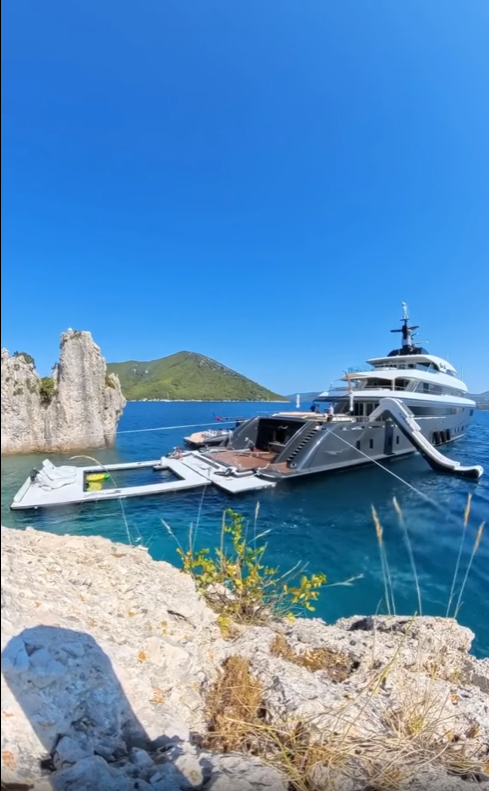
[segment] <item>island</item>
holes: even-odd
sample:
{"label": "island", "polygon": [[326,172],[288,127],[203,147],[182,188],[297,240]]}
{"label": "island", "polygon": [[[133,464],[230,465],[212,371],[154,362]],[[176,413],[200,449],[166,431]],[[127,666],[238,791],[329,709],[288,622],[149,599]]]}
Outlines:
{"label": "island", "polygon": [[275,393],[211,358],[195,352],[182,351],[175,354],[147,362],[131,361],[108,364],[108,371],[116,374],[119,378],[124,396],[129,400],[235,401],[265,401],[272,402],[287,401],[286,397]]}

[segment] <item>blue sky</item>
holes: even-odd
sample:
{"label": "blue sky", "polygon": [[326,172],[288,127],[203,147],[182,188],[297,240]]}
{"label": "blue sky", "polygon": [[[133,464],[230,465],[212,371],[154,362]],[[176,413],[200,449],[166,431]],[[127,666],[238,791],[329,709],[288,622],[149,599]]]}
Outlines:
{"label": "blue sky", "polygon": [[2,346],[32,352],[44,373],[56,359],[59,333],[68,327],[90,329],[108,360],[150,359],[185,349],[203,352],[281,392],[324,388],[348,366],[388,351],[396,342],[389,332],[400,317],[400,300],[407,300],[431,352],[450,357],[475,392],[489,388],[487,313],[489,309],[489,1],[481,0],[340,1],[230,0],[116,0],[4,0],[2,14]]}

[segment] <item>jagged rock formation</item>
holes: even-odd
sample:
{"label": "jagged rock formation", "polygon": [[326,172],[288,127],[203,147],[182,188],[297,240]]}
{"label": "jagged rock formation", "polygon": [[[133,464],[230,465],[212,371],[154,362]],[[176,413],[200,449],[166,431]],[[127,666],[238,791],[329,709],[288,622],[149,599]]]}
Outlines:
{"label": "jagged rock formation", "polygon": [[89,332],[75,331],[71,329],[61,335],[60,358],[50,377],[41,378],[31,362],[27,362],[23,356],[10,356],[6,350],[2,350],[1,361],[1,454],[11,453],[68,451],[109,446],[114,443],[117,425],[125,404],[117,376],[107,373],[106,363]]}
{"label": "jagged rock formation", "polygon": [[[206,692],[220,673],[225,657],[246,657],[263,690],[262,710],[269,727],[292,728],[304,722],[318,737],[346,747],[340,761],[317,759],[316,783],[303,788],[343,791],[391,788],[460,791],[486,787],[489,737],[489,662],[468,655],[473,634],[455,622],[439,618],[349,618],[330,626],[317,619],[243,629],[237,638],[224,641],[215,616],[195,590],[192,579],[167,563],[153,561],[145,549],[118,545],[101,538],[62,537],[32,530],[22,531],[2,528],[2,650],[1,743],[2,788],[22,784],[37,791],[252,791],[285,791],[287,782],[282,773],[249,754],[212,752],[200,746],[207,727]],[[319,669],[297,660],[305,655],[311,658],[318,649],[332,661]],[[468,756],[482,767],[475,783],[465,768]],[[377,781],[371,785],[362,774],[366,766]],[[272,648],[279,633],[285,653]],[[448,772],[447,755],[455,762]]]}

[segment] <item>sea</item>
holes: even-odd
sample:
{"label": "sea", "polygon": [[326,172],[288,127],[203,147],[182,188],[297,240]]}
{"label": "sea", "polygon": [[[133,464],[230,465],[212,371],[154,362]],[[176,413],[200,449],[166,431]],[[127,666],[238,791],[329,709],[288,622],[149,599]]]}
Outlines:
{"label": "sea", "polygon": [[[477,411],[467,435],[443,451],[466,464],[480,463],[487,470],[478,482],[435,473],[419,454],[380,466],[375,465],[333,474],[321,474],[279,485],[274,489],[233,497],[214,488],[136,499],[28,512],[10,512],[10,501],[33,467],[41,463],[43,456],[26,455],[2,457],[1,509],[3,525],[21,529],[29,526],[58,534],[101,535],[115,541],[145,545],[154,559],[179,564],[177,542],[186,549],[191,529],[197,546],[213,548],[219,545],[223,510],[230,507],[243,514],[251,530],[266,534],[268,565],[277,566],[284,572],[299,564],[308,573],[325,572],[328,580],[313,614],[330,623],[341,617],[385,613],[384,579],[371,507],[375,508],[381,523],[391,577],[395,612],[406,616],[420,612],[416,581],[420,584],[422,615],[446,616],[452,590],[451,615],[460,599],[459,621],[474,631],[473,655],[489,657],[489,535],[486,529],[473,556],[478,527],[489,517],[489,411]],[[279,405],[256,403],[160,402],[129,402],[119,425],[116,447],[109,450],[86,451],[86,455],[103,463],[155,459],[182,444],[183,436],[205,427],[219,427],[214,416],[232,419],[277,410]],[[116,479],[116,485],[153,481],[156,474],[151,470],[120,474]],[[50,457],[56,463],[69,463],[70,455]],[[462,545],[459,572],[452,592],[455,568]],[[468,498],[472,499],[467,525],[463,527]],[[394,506],[394,497],[403,511],[404,526]],[[406,535],[406,530],[414,559],[415,575]]]}

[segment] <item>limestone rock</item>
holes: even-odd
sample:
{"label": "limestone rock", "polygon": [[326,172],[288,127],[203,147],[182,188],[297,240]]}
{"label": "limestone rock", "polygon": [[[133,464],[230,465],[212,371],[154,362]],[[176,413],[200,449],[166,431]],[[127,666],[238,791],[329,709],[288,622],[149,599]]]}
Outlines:
{"label": "limestone rock", "polygon": [[[152,560],[145,549],[116,544],[99,537],[84,538],[2,528],[2,635],[1,742],[2,784],[27,786],[40,791],[246,791],[285,791],[288,779],[258,757],[236,753],[222,755],[201,749],[207,726],[205,692],[220,674],[222,662],[231,655],[246,656],[253,675],[261,681],[263,710],[267,726],[283,734],[305,723],[312,746],[325,741],[333,758],[335,744],[346,745],[342,761],[315,759],[312,788],[345,791],[386,788],[399,771],[397,788],[407,791],[470,791],[470,787],[488,788],[489,704],[487,660],[477,660],[469,654],[473,633],[453,621],[441,618],[354,617],[329,625],[316,618],[242,629],[234,641],[223,641],[214,614],[206,605],[190,578],[169,564]],[[459,777],[453,773],[466,759],[469,755],[481,769]],[[454,764],[450,773],[444,763],[451,753]],[[281,633],[282,649],[277,648],[277,633]]]}
{"label": "limestone rock", "polygon": [[238,754],[229,754],[225,755],[212,757],[210,761],[213,770],[206,791],[286,791],[286,786],[277,771],[271,767],[265,765],[259,760],[250,756],[245,756]]}
{"label": "limestone rock", "polygon": [[107,375],[107,366],[98,346],[94,342],[89,332],[69,330],[61,335],[60,358],[52,373],[52,392],[47,392],[45,385],[31,363],[26,362],[22,356],[9,356],[7,351],[2,349],[1,364],[1,413],[2,453],[44,452],[63,452],[87,448],[107,447],[114,443],[117,425],[125,405],[118,378],[113,374]]}

